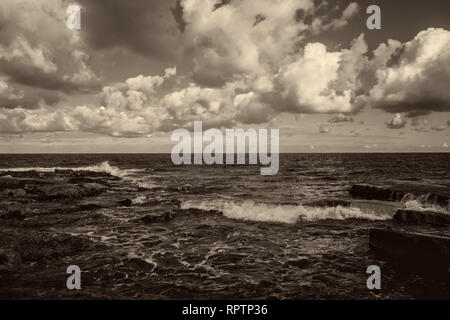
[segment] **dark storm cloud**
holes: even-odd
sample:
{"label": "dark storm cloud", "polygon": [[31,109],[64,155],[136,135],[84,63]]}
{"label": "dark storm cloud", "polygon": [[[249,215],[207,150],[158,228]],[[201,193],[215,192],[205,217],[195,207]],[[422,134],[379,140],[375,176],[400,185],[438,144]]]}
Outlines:
{"label": "dark storm cloud", "polygon": [[100,89],[99,82],[95,79],[91,79],[87,81],[82,81],[76,82],[63,76],[65,75],[58,73],[46,73],[36,67],[19,64],[0,62],[0,73],[8,76],[10,81],[22,85],[49,90],[59,91],[70,94],[81,92],[93,92]]}
{"label": "dark storm cloud", "polygon": [[66,27],[66,3],[60,0],[37,0],[33,1],[17,0],[2,0],[0,7],[0,77],[14,87],[19,86],[27,97],[10,99],[6,102],[3,98],[1,107],[12,107],[16,102],[20,105],[34,105],[36,91],[31,88],[38,88],[55,91],[54,94],[44,92],[39,100],[43,100],[50,104],[54,103],[59,92],[74,93],[90,91],[98,89],[97,83],[98,79],[89,66],[89,56],[85,51],[84,44],[77,31],[71,30]]}
{"label": "dark storm cloud", "polygon": [[[132,1],[114,0],[102,1],[81,0],[77,1],[83,6],[86,23],[86,27],[84,31],[84,35],[89,45],[95,49],[106,49],[116,47],[125,47],[143,55],[164,60],[176,57],[179,53],[179,37],[181,33],[179,25],[183,25],[179,12],[179,4],[174,0],[136,0]],[[174,16],[178,17],[178,26]]]}
{"label": "dark storm cloud", "polygon": [[63,95],[57,92],[39,89],[32,88],[28,88],[25,94],[17,96],[9,96],[0,94],[0,107],[3,108],[12,109],[18,107],[29,109],[35,109],[39,108],[42,103],[46,105],[54,105],[59,102],[63,99]]}

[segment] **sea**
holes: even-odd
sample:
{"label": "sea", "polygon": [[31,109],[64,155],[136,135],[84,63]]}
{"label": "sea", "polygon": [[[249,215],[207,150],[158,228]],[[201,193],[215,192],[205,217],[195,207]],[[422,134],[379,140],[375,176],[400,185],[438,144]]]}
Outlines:
{"label": "sea", "polygon": [[[412,197],[398,203],[352,199],[348,190],[353,184],[399,180],[424,181],[437,184],[450,182],[450,153],[358,153],[312,154],[280,154],[280,168],[278,174],[271,176],[260,176],[260,165],[173,165],[169,154],[0,154],[0,170],[28,171],[33,170],[46,172],[61,169],[85,170],[108,173],[120,179],[101,201],[113,201],[120,196],[131,199],[132,205],[96,209],[92,218],[71,224],[48,226],[56,233],[73,235],[99,245],[97,250],[89,250],[65,257],[61,265],[71,264],[80,265],[85,281],[79,297],[100,298],[152,299],[313,299],[419,298],[433,293],[448,294],[447,287],[439,291],[440,279],[431,281],[397,267],[370,252],[367,233],[369,229],[388,225],[397,207],[424,207]],[[368,290],[366,268],[371,265],[380,265],[382,272],[382,290]],[[37,290],[37,296],[54,297],[59,295],[55,284]],[[356,205],[313,205],[323,200],[354,200]],[[147,223],[140,218],[150,214],[159,215],[163,213],[170,215],[170,219]]]}

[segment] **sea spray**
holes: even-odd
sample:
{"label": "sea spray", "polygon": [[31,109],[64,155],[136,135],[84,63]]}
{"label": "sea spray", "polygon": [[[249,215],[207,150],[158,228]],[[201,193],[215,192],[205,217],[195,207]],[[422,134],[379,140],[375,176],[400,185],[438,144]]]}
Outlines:
{"label": "sea spray", "polygon": [[270,222],[276,222],[280,223],[293,224],[299,221],[315,221],[328,219],[339,220],[351,219],[384,220],[391,218],[390,216],[380,215],[370,211],[364,211],[359,208],[353,207],[344,207],[340,206],[332,207],[312,207],[300,205],[279,205],[260,203],[248,200],[240,203],[227,201],[218,200],[216,201],[184,201],[181,205],[181,209],[198,209],[208,211],[220,211],[227,218],[251,221]]}

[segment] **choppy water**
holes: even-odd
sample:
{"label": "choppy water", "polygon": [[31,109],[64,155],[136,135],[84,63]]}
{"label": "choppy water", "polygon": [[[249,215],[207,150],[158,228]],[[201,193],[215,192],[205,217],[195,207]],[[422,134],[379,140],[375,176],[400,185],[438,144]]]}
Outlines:
{"label": "choppy water", "polygon": [[[54,233],[65,233],[82,237],[101,245],[98,249],[80,253],[75,257],[67,257],[60,263],[79,264],[88,281],[81,294],[93,297],[141,298],[324,298],[415,297],[425,294],[419,279],[400,280],[394,269],[384,274],[385,291],[378,293],[369,292],[365,286],[367,265],[385,263],[368,253],[367,232],[368,227],[386,224],[395,210],[391,206],[374,202],[355,207],[311,207],[304,204],[319,199],[349,199],[348,188],[355,183],[392,179],[425,180],[448,183],[450,179],[450,154],[280,154],[280,170],[276,176],[260,176],[259,165],[203,165],[173,166],[169,155],[147,154],[70,154],[64,155],[0,155],[0,168],[19,170],[35,169],[41,171],[68,168],[107,172],[122,178],[108,195],[113,199],[118,192],[133,200],[133,206],[100,209],[85,222],[56,228]],[[144,223],[139,218],[151,213],[167,212],[174,216],[173,220],[154,223]],[[48,296],[48,288],[43,288],[39,295]]]}

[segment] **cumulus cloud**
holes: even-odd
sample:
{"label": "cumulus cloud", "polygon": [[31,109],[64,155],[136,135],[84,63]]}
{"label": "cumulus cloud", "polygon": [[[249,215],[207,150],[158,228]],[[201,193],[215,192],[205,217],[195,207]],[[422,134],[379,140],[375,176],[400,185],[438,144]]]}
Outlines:
{"label": "cumulus cloud", "polygon": [[314,7],[312,0],[288,0],[275,2],[270,0],[252,1],[231,1],[227,5],[217,6],[218,1],[212,0],[182,0],[183,18],[186,23],[184,39],[193,56],[192,67],[194,78],[201,85],[218,87],[240,75],[251,78],[252,82],[268,82],[263,79],[274,75],[280,65],[293,52],[295,48],[304,38],[304,34],[310,28],[302,21],[296,21],[295,14],[299,9],[310,13]]}
{"label": "cumulus cloud", "polygon": [[278,81],[282,90],[280,96],[299,112],[334,112],[332,111],[349,112],[352,108],[350,103],[351,95],[350,89],[338,95],[336,91],[328,87],[331,82],[336,80],[339,66],[340,52],[328,52],[325,46],[320,43],[310,43],[305,46],[303,55],[299,56],[297,60],[283,67],[279,72]]}
{"label": "cumulus cloud", "polygon": [[31,110],[21,108],[7,109],[2,108],[0,111],[0,133],[43,132],[65,131],[74,129],[70,121],[70,119],[63,110],[49,110],[47,109]]}
{"label": "cumulus cloud", "polygon": [[391,129],[400,129],[405,127],[407,123],[406,119],[399,113],[397,113],[390,121],[386,122],[386,126]]}
{"label": "cumulus cloud", "polygon": [[[311,0],[255,1],[181,0],[151,2],[153,10],[148,10],[148,1],[138,0],[130,4],[115,0],[104,3],[100,1],[79,1],[89,13],[89,29],[81,33],[59,26],[64,24],[65,12],[62,0],[51,0],[51,5],[45,5],[43,0],[31,2],[6,0],[0,9],[0,18],[6,21],[0,30],[0,90],[0,106],[4,125],[1,130],[14,133],[29,131],[81,130],[116,136],[138,136],[188,125],[195,120],[203,120],[205,127],[233,126],[237,123],[251,124],[264,123],[282,112],[294,114],[317,113],[337,114],[328,123],[353,122],[353,115],[364,107],[381,108],[396,115],[385,126],[395,129],[406,127],[406,119],[434,111],[450,110],[450,92],[447,88],[450,78],[450,32],[443,29],[429,29],[421,32],[408,42],[389,40],[370,53],[363,33],[346,46],[331,48],[320,42],[308,42],[308,37],[327,30],[343,28],[360,8],[355,2],[330,14],[329,6]],[[182,54],[183,62],[156,75],[142,74],[104,85],[98,93],[98,102],[73,108],[63,107],[56,111],[52,106],[63,98],[55,92],[76,93],[95,80],[96,76],[90,66],[87,44],[94,50],[105,50],[118,47],[129,49],[151,58],[166,60]],[[37,35],[40,22],[49,32]],[[320,126],[319,131],[326,133],[330,128]],[[24,10],[17,9],[18,4],[24,6]],[[8,117],[12,122],[6,125]]]}
{"label": "cumulus cloud", "polygon": [[[176,7],[174,1],[157,1],[151,5],[154,10],[145,10],[149,4],[144,0],[125,5],[118,1],[111,1],[107,4],[80,0],[83,10],[89,11],[89,29],[82,33],[83,38],[75,31],[57,27],[66,19],[62,0],[52,0],[52,8],[48,10],[41,0],[20,11],[11,0],[2,15],[14,12],[9,18],[7,30],[24,37],[9,38],[3,43],[0,58],[5,62],[3,71],[14,81],[32,87],[69,92],[77,91],[76,83],[86,83],[95,76],[88,64],[89,57],[84,50],[84,41],[97,50],[122,46],[143,54],[154,57],[168,55],[173,48],[184,47],[187,64],[183,67],[191,71],[192,81],[181,83],[174,81],[175,85],[163,92],[162,88],[169,78],[176,76],[176,68],[166,69],[163,75],[139,75],[118,83],[112,83],[101,88],[99,105],[80,106],[73,109],[63,108],[61,112],[70,119],[71,126],[59,126],[68,129],[72,128],[117,136],[130,136],[170,129],[197,120],[203,120],[205,126],[225,126],[239,122],[251,124],[265,122],[284,109],[290,109],[294,112],[347,112],[351,110],[352,89],[355,85],[349,62],[354,48],[331,53],[322,43],[311,43],[298,52],[306,34],[312,27],[296,17],[298,10],[315,15],[313,0],[288,0],[277,2],[262,0],[257,3],[249,1],[230,1],[220,4],[214,0],[181,0]],[[37,119],[41,119],[44,127],[47,122],[40,112],[56,102],[49,99],[33,101]],[[47,30],[55,30],[47,35],[36,36],[36,29],[26,24],[15,26],[11,19],[18,21],[28,21],[32,24],[44,23]],[[356,12],[357,6],[351,4],[333,24],[338,28]],[[28,108],[32,103],[4,98],[2,107]],[[175,19],[166,19],[171,10],[175,8],[184,22],[183,33],[177,28]],[[13,122],[14,132],[36,128],[24,124],[18,115]],[[315,87],[310,88],[307,82],[314,78],[319,65],[321,78]],[[30,20],[23,16],[23,12],[31,16]],[[323,68],[321,59],[328,61]]]}
{"label": "cumulus cloud", "polygon": [[0,30],[0,72],[16,83],[29,86],[52,90],[59,90],[67,92],[77,91],[95,86],[96,76],[87,63],[89,57],[85,51],[84,44],[78,33],[65,27],[66,13],[66,3],[61,0],[38,0],[34,1],[16,0],[3,0],[0,9],[0,19],[2,23]]}
{"label": "cumulus cloud", "polygon": [[346,26],[349,20],[359,12],[360,8],[356,2],[352,2],[344,9],[340,17],[331,20],[331,21],[327,22],[327,17],[316,17],[312,22],[312,32],[317,33],[325,31],[331,29],[340,29]]}
{"label": "cumulus cloud", "polygon": [[[447,87],[450,80],[450,32],[443,29],[430,28],[418,33],[414,39],[402,45],[396,42],[381,46],[376,53],[378,53],[379,64],[386,64],[385,68],[379,68],[376,72],[376,84],[371,88],[367,101],[371,106],[384,109],[389,112],[408,112],[421,111],[425,113],[433,111],[450,111],[450,92]],[[388,61],[393,59],[397,60],[395,64],[388,66]]]}

